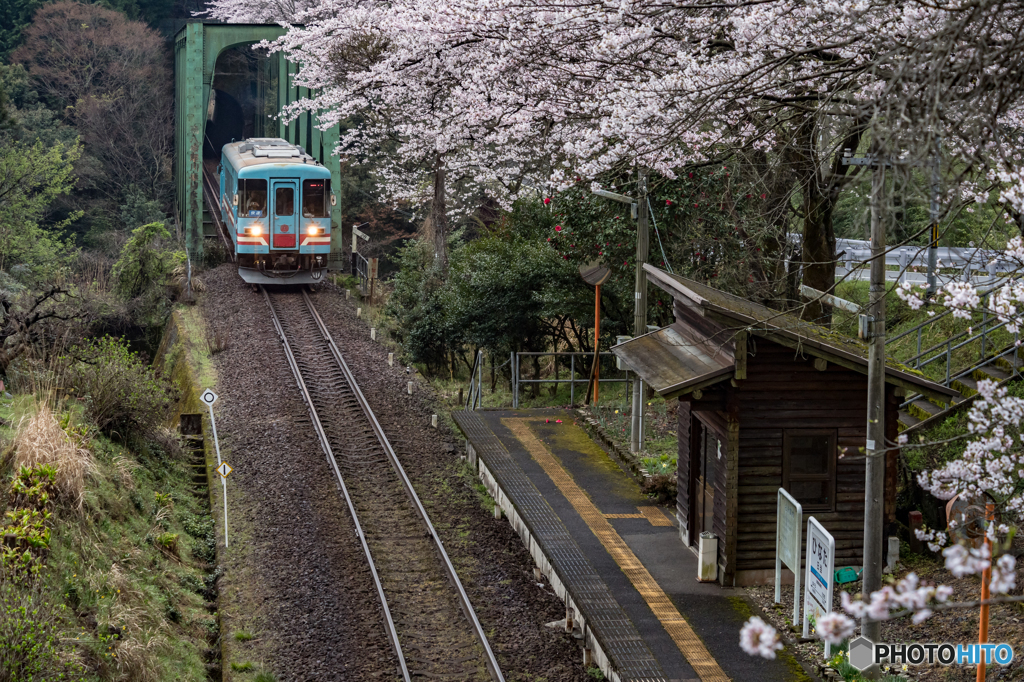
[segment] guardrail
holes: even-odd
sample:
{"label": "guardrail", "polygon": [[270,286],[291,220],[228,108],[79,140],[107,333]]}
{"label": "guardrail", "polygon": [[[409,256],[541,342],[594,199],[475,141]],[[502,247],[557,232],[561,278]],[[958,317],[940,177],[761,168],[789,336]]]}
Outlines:
{"label": "guardrail", "polygon": [[[937,247],[936,252],[938,268],[956,268],[968,273],[982,271],[993,277],[999,272],[1013,272],[1021,267],[1021,263],[1006,256],[1005,252],[985,249],[953,247]],[[899,266],[903,272],[912,267],[928,268],[929,246],[900,246],[888,250],[885,260],[887,266]],[[870,242],[862,240],[836,239],[836,250],[839,264],[848,270],[852,270],[868,261],[871,257]]]}

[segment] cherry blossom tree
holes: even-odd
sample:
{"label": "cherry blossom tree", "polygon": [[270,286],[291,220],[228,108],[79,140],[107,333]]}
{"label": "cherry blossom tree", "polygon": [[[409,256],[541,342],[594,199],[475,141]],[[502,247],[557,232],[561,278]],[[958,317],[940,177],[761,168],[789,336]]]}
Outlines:
{"label": "cherry blossom tree", "polygon": [[[383,196],[431,208],[437,258],[443,264],[447,214],[472,212],[485,198],[506,207],[526,194],[559,190],[640,168],[674,180],[684,169],[721,164],[725,159],[758,160],[773,202],[801,224],[804,283],[821,290],[833,289],[835,278],[834,214],[839,197],[859,171],[842,163],[845,152],[870,154],[907,178],[933,160],[939,147],[945,196],[983,201],[994,192],[1010,218],[1024,225],[1024,179],[1019,150],[1024,142],[1024,72],[1018,66],[1024,39],[1024,9],[1017,0],[858,0],[740,0],[711,3],[652,0],[342,0],[285,8],[245,10],[245,0],[218,0],[213,15],[233,21],[265,17],[298,22],[275,46],[301,66],[294,82],[316,93],[286,112],[317,111],[321,126],[343,125],[338,154],[373,163]],[[1003,523],[988,528],[996,547],[1021,520],[1023,464],[1015,437],[1024,407],[996,386],[985,386],[970,413],[972,439],[960,459],[924,476],[920,483],[940,497],[985,494],[995,497]],[[909,611],[921,620],[937,609],[951,608],[948,587],[923,585],[914,574],[861,600],[844,599],[844,611],[819,620],[818,635],[835,642],[853,634],[853,617],[887,618]],[[992,568],[992,592],[1003,595],[1015,582],[1012,558],[961,548],[936,531],[930,538],[956,576]],[[740,635],[746,651],[773,657],[779,643],[769,625],[752,618]],[[1013,319],[1024,305],[1022,285],[1013,284],[986,298],[993,313]],[[966,310],[981,304],[975,289],[962,283],[947,286],[941,298],[950,307]],[[923,301],[922,294],[903,288],[907,302]],[[822,310],[811,304],[804,314],[819,318]]]}

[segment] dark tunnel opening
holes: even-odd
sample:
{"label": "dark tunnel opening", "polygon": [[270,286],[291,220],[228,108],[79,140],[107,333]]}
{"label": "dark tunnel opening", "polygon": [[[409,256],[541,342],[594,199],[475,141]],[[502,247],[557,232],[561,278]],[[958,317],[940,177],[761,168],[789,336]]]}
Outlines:
{"label": "dark tunnel opening", "polygon": [[218,57],[212,83],[212,90],[205,131],[203,156],[205,160],[219,160],[222,147],[232,141],[266,135],[264,128],[272,127],[263,125],[267,119],[267,107],[276,104],[266,66],[267,56],[253,50],[251,44],[232,46],[224,51]]}

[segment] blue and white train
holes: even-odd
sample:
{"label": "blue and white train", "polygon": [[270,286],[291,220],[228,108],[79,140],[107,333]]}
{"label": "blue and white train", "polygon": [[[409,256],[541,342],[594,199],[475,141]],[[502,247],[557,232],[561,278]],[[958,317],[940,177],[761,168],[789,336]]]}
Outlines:
{"label": "blue and white train", "polygon": [[318,282],[326,269],[331,247],[331,208],[337,201],[332,191],[330,171],[310,156],[300,147],[279,138],[253,138],[223,146],[220,167],[220,209],[225,226],[232,235],[240,276],[249,284],[312,284]]}

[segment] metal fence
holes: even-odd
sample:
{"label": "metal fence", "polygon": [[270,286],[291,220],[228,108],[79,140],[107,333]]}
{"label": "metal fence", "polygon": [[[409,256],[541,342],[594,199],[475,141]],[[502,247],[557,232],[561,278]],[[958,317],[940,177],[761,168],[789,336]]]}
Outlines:
{"label": "metal fence", "polygon": [[[594,354],[583,352],[515,352],[510,354],[510,361],[512,365],[513,391],[513,408],[519,408],[520,384],[561,384],[566,383],[570,384],[570,404],[575,404],[575,385],[580,384],[589,385],[589,375],[584,378],[577,378],[576,373],[577,365],[579,365],[581,372],[585,373],[589,371]],[[570,376],[566,379],[555,378],[537,379],[525,379],[521,378],[520,363],[522,357],[553,357],[557,358],[569,356],[570,360],[569,365]],[[625,370],[620,370],[626,375],[618,378],[600,378],[598,383],[626,383],[630,380]],[[614,358],[616,354],[609,352],[603,352],[599,354],[601,358]],[[576,357],[581,357],[581,362],[577,363]]]}
{"label": "metal fence", "polygon": [[[886,339],[887,345],[916,333],[916,355],[901,361],[906,365],[919,369],[935,363],[945,363],[945,379],[941,383],[948,386],[960,378],[971,375],[974,371],[994,362],[999,358],[1015,354],[1019,343],[1019,333],[1014,333],[1012,345],[993,356],[988,356],[989,350],[999,350],[992,347],[991,335],[996,331],[1007,326],[1010,321],[999,321],[998,317],[988,311],[988,300],[992,290],[982,291],[981,301],[982,318],[980,331],[976,331],[973,325],[929,348],[922,349],[922,341],[925,328],[952,314],[952,310],[945,311],[908,330]],[[953,352],[979,341],[979,359],[966,368],[953,368]],[[902,407],[916,400],[919,396],[914,394],[900,406]],[[1018,374],[1014,361],[1014,375]]]}
{"label": "metal fence", "polygon": [[[575,385],[580,384],[589,385],[589,372],[594,354],[583,352],[512,352],[507,364],[511,365],[513,409],[519,407],[520,386],[524,384],[570,384],[570,404],[575,404]],[[524,379],[521,375],[520,365],[522,357],[556,357],[569,357],[569,378],[560,378]],[[471,370],[469,391],[463,409],[472,410],[483,407],[483,372],[484,362],[483,351],[478,351]],[[599,383],[628,383],[630,379],[626,370],[616,370],[623,373],[623,377],[600,378]],[[602,352],[599,356],[603,359],[615,358],[612,352]],[[586,378],[577,377],[577,366],[581,373],[587,374]]]}

